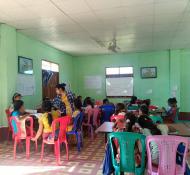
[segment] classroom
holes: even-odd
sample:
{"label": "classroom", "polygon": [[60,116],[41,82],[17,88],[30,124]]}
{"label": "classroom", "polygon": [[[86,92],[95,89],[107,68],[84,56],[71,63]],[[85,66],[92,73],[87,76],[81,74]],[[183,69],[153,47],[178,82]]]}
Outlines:
{"label": "classroom", "polygon": [[190,82],[189,77],[190,55],[190,0],[184,0],[0,0],[0,170],[2,175],[113,175],[190,175]]}

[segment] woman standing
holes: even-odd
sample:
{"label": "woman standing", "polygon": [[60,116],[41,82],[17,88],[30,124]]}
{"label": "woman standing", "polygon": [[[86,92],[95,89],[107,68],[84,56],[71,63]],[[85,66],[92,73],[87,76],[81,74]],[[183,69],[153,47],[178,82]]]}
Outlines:
{"label": "woman standing", "polygon": [[60,110],[62,116],[68,115],[71,116],[74,110],[73,101],[74,103],[74,97],[72,92],[68,90],[65,89],[66,84],[64,83],[60,84],[59,83],[56,87],[56,91],[57,97],[54,98],[53,102],[53,106],[57,108],[59,110]]}

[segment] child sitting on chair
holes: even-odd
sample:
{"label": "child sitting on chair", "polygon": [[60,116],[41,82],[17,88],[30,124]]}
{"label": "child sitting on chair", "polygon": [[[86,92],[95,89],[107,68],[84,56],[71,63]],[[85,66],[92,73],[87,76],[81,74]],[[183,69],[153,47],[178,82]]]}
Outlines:
{"label": "child sitting on chair", "polygon": [[75,99],[74,102],[74,110],[70,124],[68,127],[68,131],[72,131],[73,127],[73,125],[75,118],[79,115],[82,110],[82,104],[80,99]]}
{"label": "child sitting on chair", "polygon": [[[25,114],[25,110],[24,103],[22,100],[16,100],[14,103],[14,110],[11,114],[12,117],[16,117],[20,122],[21,136],[24,136],[22,137],[26,136],[26,131],[25,120],[28,116],[29,118],[28,114]],[[15,122],[13,120],[12,122],[12,126],[15,133],[17,133],[18,129]]]}
{"label": "child sitting on chair", "polygon": [[52,111],[52,104],[50,100],[45,100],[42,105],[42,109],[44,113],[39,117],[39,128],[35,137],[31,139],[33,140],[31,141],[35,141],[39,139],[38,138],[42,135],[43,139],[48,139],[50,142],[52,139],[52,142],[54,138],[52,138],[52,124],[53,120]]}

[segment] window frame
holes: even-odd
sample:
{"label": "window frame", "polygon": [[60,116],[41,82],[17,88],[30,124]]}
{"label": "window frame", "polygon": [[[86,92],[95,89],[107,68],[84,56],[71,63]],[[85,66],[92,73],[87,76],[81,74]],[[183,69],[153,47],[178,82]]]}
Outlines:
{"label": "window frame", "polygon": [[[134,66],[116,66],[114,67],[105,67],[105,81],[107,77],[108,78],[114,78],[129,77],[133,77],[134,78],[134,70]],[[133,73],[131,74],[120,74],[120,68],[123,67],[132,67],[133,69]],[[106,69],[108,68],[119,68],[119,74],[107,75]],[[133,96],[107,96],[107,92],[106,95],[106,97],[109,98],[130,98]],[[133,83],[133,93],[134,91],[134,85],[135,84]],[[106,82],[105,84],[105,91],[106,89]],[[134,82],[134,79],[133,80],[133,81]]]}
{"label": "window frame", "polygon": [[[118,66],[116,67],[105,67],[105,72],[106,78],[113,78],[126,77],[134,77],[134,67],[132,66]],[[126,67],[132,67],[133,71],[133,73],[131,74],[120,74],[120,68],[125,68]],[[119,68],[119,74],[112,74],[108,75],[106,70],[108,69],[106,68]]]}
{"label": "window frame", "polygon": [[59,73],[60,68],[59,70],[60,65],[59,64],[48,60],[42,59],[41,62],[41,69],[43,70],[47,70],[45,69],[42,68],[42,63],[43,61],[47,62],[51,64],[56,64],[58,67],[58,71],[55,71],[49,70],[47,71],[57,72]]}

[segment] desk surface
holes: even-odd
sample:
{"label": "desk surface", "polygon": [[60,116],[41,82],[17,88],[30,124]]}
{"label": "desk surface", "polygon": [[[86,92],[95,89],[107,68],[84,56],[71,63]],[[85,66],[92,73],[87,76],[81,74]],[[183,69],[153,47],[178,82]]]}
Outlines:
{"label": "desk surface", "polygon": [[[167,124],[169,128],[172,128],[176,130],[176,132],[170,133],[168,134],[171,135],[175,135],[179,136],[190,137],[190,123],[185,123],[186,122],[182,123],[168,124]],[[98,133],[110,133],[114,130],[112,128],[114,124],[113,122],[105,122],[98,128],[97,128],[95,132]]]}
{"label": "desk surface", "polygon": [[101,126],[97,128],[95,132],[98,133],[110,133],[114,130],[112,128],[114,124],[113,122],[104,122]]}
{"label": "desk surface", "polygon": [[187,137],[190,137],[190,124],[188,123],[184,123],[186,122],[182,123],[178,123],[172,124],[167,124],[169,128],[171,127],[175,129],[177,131],[173,133],[168,133],[171,135],[175,135]]}

